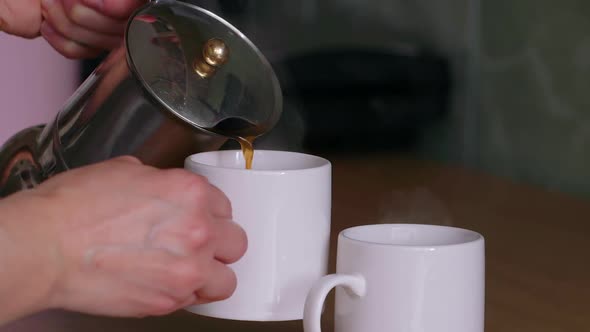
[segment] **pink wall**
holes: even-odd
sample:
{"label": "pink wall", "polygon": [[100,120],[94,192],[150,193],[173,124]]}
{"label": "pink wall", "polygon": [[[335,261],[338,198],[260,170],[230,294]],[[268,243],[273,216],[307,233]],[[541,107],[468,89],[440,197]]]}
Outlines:
{"label": "pink wall", "polygon": [[78,62],[66,59],[56,52],[41,38],[34,40],[28,40],[7,35],[0,32],[0,144],[4,143],[7,139],[20,130],[27,127],[47,122],[54,117],[61,106],[72,93],[78,85]]}

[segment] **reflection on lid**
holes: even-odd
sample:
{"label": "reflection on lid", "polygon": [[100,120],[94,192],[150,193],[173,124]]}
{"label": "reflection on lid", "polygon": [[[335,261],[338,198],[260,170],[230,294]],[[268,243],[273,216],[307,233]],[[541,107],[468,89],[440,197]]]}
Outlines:
{"label": "reflection on lid", "polygon": [[240,32],[225,21],[214,14],[196,6],[176,1],[150,3],[130,21],[126,35],[127,50],[130,67],[148,93],[152,95],[167,110],[182,120],[194,126],[211,131],[217,125],[227,119],[237,118],[250,128],[272,128],[280,116],[282,109],[282,96],[277,79],[270,65],[254,45]]}

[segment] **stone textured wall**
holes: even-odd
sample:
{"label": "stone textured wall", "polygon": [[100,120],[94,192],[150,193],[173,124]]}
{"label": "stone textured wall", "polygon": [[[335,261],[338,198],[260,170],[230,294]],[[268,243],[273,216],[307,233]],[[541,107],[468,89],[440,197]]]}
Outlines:
{"label": "stone textured wall", "polygon": [[500,1],[482,0],[480,16],[480,38],[478,49],[479,76],[481,95],[478,123],[479,134],[473,138],[479,143],[477,164],[485,170],[552,189],[590,196],[590,2],[567,0],[559,2],[545,0],[539,1]]}

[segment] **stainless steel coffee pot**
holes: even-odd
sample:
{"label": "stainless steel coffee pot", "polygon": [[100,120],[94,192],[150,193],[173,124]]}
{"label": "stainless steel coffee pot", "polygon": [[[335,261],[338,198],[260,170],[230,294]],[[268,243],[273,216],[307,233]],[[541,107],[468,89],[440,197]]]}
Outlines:
{"label": "stainless steel coffee pot", "polygon": [[35,186],[55,174],[74,168],[102,161],[121,155],[134,155],[147,164],[162,168],[182,166],[185,157],[194,153],[219,149],[228,138],[236,137],[259,136],[272,129],[281,115],[282,97],[279,83],[271,66],[258,49],[238,30],[220,17],[195,5],[173,0],[159,0],[150,2],[135,12],[129,19],[123,45],[112,52],[77,90],[49,124],[25,129],[14,136],[0,149],[0,197]]}

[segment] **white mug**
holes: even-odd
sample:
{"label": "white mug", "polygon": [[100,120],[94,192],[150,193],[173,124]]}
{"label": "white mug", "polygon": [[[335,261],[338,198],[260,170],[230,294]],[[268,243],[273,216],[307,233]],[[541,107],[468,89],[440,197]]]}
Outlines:
{"label": "white mug", "polygon": [[338,234],[337,273],[323,277],[312,287],[305,304],[304,332],[320,332],[320,317],[325,298],[332,288],[339,286],[336,290],[335,315],[335,332],[484,332],[484,281],[485,277],[484,238],[478,233],[458,228],[429,225],[395,224],[379,224],[349,228]]}
{"label": "white mug", "polygon": [[226,319],[256,321],[282,321],[302,319],[306,295],[316,281],[327,273],[331,217],[331,165],[328,160],[315,156],[300,153],[262,150],[255,150],[252,169],[245,169],[245,163],[241,150],[207,152],[189,156],[185,162],[185,168],[208,178],[209,182],[224,192],[231,202],[235,222],[243,227],[248,237],[248,248],[242,259],[230,266],[236,274],[238,283],[234,294],[228,299],[213,303],[188,307],[188,311],[206,316]]}

